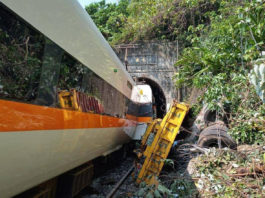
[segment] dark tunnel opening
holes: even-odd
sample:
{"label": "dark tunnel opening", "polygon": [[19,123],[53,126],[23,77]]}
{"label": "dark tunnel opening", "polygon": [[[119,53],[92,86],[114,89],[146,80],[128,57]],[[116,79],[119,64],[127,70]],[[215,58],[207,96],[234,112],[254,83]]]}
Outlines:
{"label": "dark tunnel opening", "polygon": [[165,116],[166,112],[166,99],[163,91],[160,85],[158,84],[154,81],[148,78],[143,77],[139,77],[141,78],[138,78],[138,82],[143,84],[147,84],[151,87],[154,99],[154,102],[153,102],[156,107],[157,111],[157,113],[156,117],[159,118],[163,118]]}

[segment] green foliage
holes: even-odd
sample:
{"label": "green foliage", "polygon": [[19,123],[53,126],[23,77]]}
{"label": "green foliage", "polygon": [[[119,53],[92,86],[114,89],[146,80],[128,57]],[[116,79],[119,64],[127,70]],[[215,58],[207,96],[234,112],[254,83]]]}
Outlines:
{"label": "green foliage", "polygon": [[180,179],[176,179],[171,185],[170,188],[172,191],[172,193],[176,194],[180,197],[196,197],[197,193],[197,190],[195,186],[191,180],[184,178]]}
{"label": "green foliage", "polygon": [[241,142],[251,144],[255,143],[262,144],[265,140],[265,130],[264,119],[265,115],[264,108],[265,110],[265,105],[261,105],[259,106],[253,103],[251,106],[254,108],[247,107],[249,108],[245,108],[244,105],[238,109],[237,115],[232,119],[231,120],[231,129],[229,132],[237,142]]}
{"label": "green foliage", "polygon": [[[41,61],[40,61],[39,57],[41,53],[43,42],[43,37],[40,35],[33,32],[27,28],[25,28],[23,24],[15,20],[7,13],[3,11],[0,18],[0,85],[0,98],[15,98],[19,100],[30,100],[36,97],[37,93],[37,88],[40,76]],[[4,29],[5,28],[3,20],[10,25],[8,30]]]}
{"label": "green foliage", "polygon": [[133,194],[137,197],[156,198],[169,197],[173,197],[171,190],[170,190],[164,186],[159,184],[157,187],[154,185],[147,185],[143,182],[142,182],[139,187],[139,190]]}
{"label": "green foliage", "polygon": [[215,12],[210,12],[206,14],[210,17],[211,25],[202,24],[195,27],[191,25],[189,29],[190,35],[188,39],[192,45],[184,49],[181,58],[176,64],[178,68],[178,72],[176,76],[178,87],[185,86],[194,86],[200,88],[206,88],[206,91],[202,97],[203,102],[208,104],[211,109],[227,115],[231,129],[230,133],[238,142],[245,143],[256,143],[264,141],[264,137],[265,127],[256,128],[252,123],[253,115],[259,114],[261,116],[254,121],[259,122],[263,120],[265,115],[260,112],[261,102],[256,93],[253,86],[249,84],[248,73],[251,68],[252,61],[258,58],[262,50],[264,50],[264,44],[265,4],[261,1],[221,1],[219,9]]}
{"label": "green foliage", "polygon": [[197,116],[200,112],[203,107],[203,105],[200,98],[201,97],[197,98],[197,102],[190,107],[192,108],[188,111],[192,114],[189,115],[195,120]]}
{"label": "green foliage", "polygon": [[133,42],[141,40],[168,40],[172,41],[178,39],[185,42],[186,38],[189,34],[188,29],[190,25],[196,26],[202,23],[208,24],[210,22],[209,17],[206,13],[216,10],[219,6],[221,0],[198,0],[194,1],[186,0],[141,0],[143,1],[135,0],[122,0],[117,4],[106,4],[104,0],[100,1],[102,2],[90,4],[86,9],[106,39],[113,44],[124,42],[124,43]]}
{"label": "green foliage", "polygon": [[142,1],[136,0],[132,0],[128,8],[129,15],[127,22],[122,30],[122,34],[117,37],[115,42],[133,42],[141,40],[170,40],[170,41],[178,39],[185,41],[187,34],[187,30],[190,25],[196,26],[201,23],[209,23],[209,17],[203,14],[215,10],[220,5],[218,0],[209,1],[205,0],[194,1],[180,0],[146,0]]}
{"label": "green foliage", "polygon": [[168,166],[174,168],[174,161],[171,159],[164,159],[164,166]]}
{"label": "green foliage", "polygon": [[103,0],[97,3],[93,3],[86,7],[86,10],[93,20],[101,32],[108,41],[111,42],[115,36],[116,35],[121,33],[121,29],[126,21],[129,14],[127,10],[127,6],[129,5],[129,0],[120,0],[118,4],[115,4],[107,3]]}
{"label": "green foliage", "polygon": [[239,151],[229,150],[230,149],[217,150],[214,148],[210,149],[206,155],[201,155],[194,160],[194,167],[196,167],[192,176],[200,179],[196,180],[196,185],[199,192],[202,197],[260,197],[264,197],[264,192],[263,188],[264,184],[263,173],[264,175],[264,169],[256,173],[257,167],[264,167],[264,163],[263,159],[264,151],[261,146],[254,145],[250,147],[245,145],[238,148]]}

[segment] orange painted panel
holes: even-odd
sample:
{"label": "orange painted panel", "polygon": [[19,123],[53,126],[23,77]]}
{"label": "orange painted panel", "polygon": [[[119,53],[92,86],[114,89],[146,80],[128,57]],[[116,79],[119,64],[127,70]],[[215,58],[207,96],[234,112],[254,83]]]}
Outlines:
{"label": "orange painted panel", "polygon": [[137,122],[130,120],[123,119],[110,116],[96,114],[90,113],[85,113],[81,112],[49,107],[16,102],[3,100],[0,100],[0,132],[17,131],[47,130],[70,129],[95,128],[121,127],[128,126],[135,126]]}
{"label": "orange painted panel", "polygon": [[138,117],[137,120],[139,122],[146,122],[146,123],[151,121],[152,119],[152,117]]}
{"label": "orange painted panel", "polygon": [[127,119],[137,121],[137,117],[129,114],[127,114],[126,117]]}

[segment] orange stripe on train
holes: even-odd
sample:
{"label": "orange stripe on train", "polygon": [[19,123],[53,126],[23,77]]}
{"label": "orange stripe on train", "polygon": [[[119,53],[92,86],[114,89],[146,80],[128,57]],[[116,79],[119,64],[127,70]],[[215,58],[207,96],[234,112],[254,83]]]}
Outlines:
{"label": "orange stripe on train", "polygon": [[43,130],[73,129],[96,128],[125,127],[123,126],[136,126],[137,122],[130,120],[123,119],[110,116],[88,113],[48,107],[22,103],[3,100],[0,100],[0,132],[24,131]]}
{"label": "orange stripe on train", "polygon": [[152,117],[137,117],[137,121],[140,122],[146,122],[146,123],[151,121],[152,119]]}

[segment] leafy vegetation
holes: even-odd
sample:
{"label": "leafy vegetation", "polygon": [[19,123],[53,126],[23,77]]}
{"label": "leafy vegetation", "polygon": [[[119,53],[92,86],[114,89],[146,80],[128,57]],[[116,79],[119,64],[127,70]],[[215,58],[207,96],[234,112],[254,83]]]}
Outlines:
{"label": "leafy vegetation", "polygon": [[117,35],[121,34],[122,30],[122,28],[127,20],[127,18],[129,14],[127,10],[127,8],[129,4],[129,0],[120,0],[118,4],[117,5],[115,4],[107,3],[103,0],[97,3],[93,3],[86,7],[86,10],[89,14],[101,32],[107,40],[111,42],[114,38]]}
{"label": "leafy vegetation", "polygon": [[180,59],[177,63],[178,68],[177,81],[177,86],[191,86],[199,88],[207,88],[207,90],[201,98],[201,102],[208,104],[210,109],[215,110],[228,116],[231,134],[239,143],[259,143],[265,141],[264,115],[264,105],[256,93],[254,88],[249,81],[248,74],[253,66],[252,61],[258,58],[264,49],[264,44],[265,4],[261,1],[254,1],[250,2],[246,1],[222,1],[217,12],[207,13],[210,17],[211,23],[208,27],[203,24],[196,27],[190,26],[189,30],[192,34],[188,38],[192,46],[185,48]]}
{"label": "leafy vegetation", "polygon": [[[176,151],[178,162],[176,162],[177,168],[166,172],[166,174],[160,176],[158,188],[153,185],[146,186],[144,182],[140,184],[138,191],[133,194],[137,197],[148,197],[152,198],[167,197],[214,197],[218,198],[225,197],[264,197],[265,193],[265,182],[264,178],[265,170],[265,163],[264,142],[261,146],[253,145],[242,145],[238,147],[237,151],[226,148],[222,149],[211,148],[209,149],[194,150],[194,146],[187,144],[179,145]],[[180,163],[185,163],[181,165]]]}
{"label": "leafy vegetation", "polygon": [[238,151],[228,150],[230,149],[218,150],[214,148],[207,151],[207,153],[199,156],[193,160],[195,169],[192,175],[194,179],[198,190],[202,197],[264,197],[265,193],[264,188],[264,176],[265,170],[264,161],[263,157],[264,153],[262,146],[258,147],[252,146],[241,146]]}
{"label": "leafy vegetation", "polygon": [[0,12],[0,79],[0,98],[15,98],[19,100],[30,100],[36,97],[37,93],[37,88],[40,76],[41,66],[41,62],[39,59],[42,52],[42,47],[44,38],[41,35],[37,34],[29,29],[24,28],[23,24],[19,23],[11,17],[9,13],[2,9]]}
{"label": "leafy vegetation", "polygon": [[214,10],[219,6],[217,1],[207,1],[201,0],[197,1],[175,0],[147,0],[143,1],[133,0],[132,1],[128,8],[130,14],[128,18],[127,22],[124,27],[122,34],[118,41],[125,42],[134,42],[140,40],[164,40],[173,41],[177,39],[183,41],[185,41],[188,34],[187,30],[190,25],[196,26],[201,23],[209,24],[209,17],[204,13]]}
{"label": "leafy vegetation", "polygon": [[111,44],[135,42],[141,40],[167,40],[172,41],[178,39],[185,41],[187,36],[186,33],[190,33],[186,31],[190,25],[196,26],[201,23],[209,24],[209,17],[205,13],[215,10],[219,7],[219,1],[213,1],[201,0],[197,1],[175,0],[146,0],[142,1],[136,0],[122,0],[117,4],[106,4],[104,0],[97,3],[93,3],[85,8],[90,15],[105,37]]}

